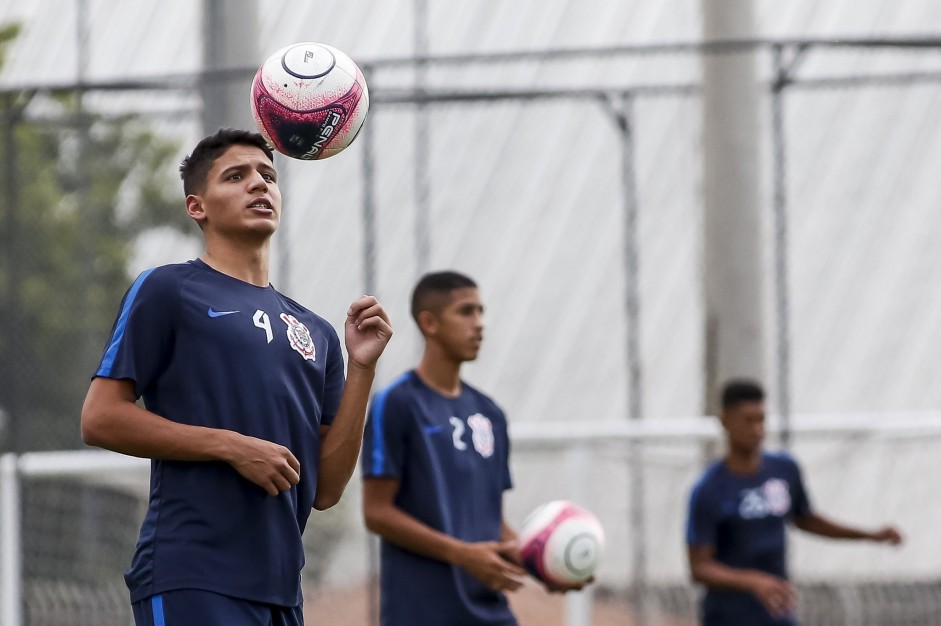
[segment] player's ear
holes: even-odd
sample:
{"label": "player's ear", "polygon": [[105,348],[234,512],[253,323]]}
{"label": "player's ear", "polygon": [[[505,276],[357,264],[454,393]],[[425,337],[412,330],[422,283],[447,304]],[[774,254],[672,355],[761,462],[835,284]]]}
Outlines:
{"label": "player's ear", "polygon": [[417,323],[423,336],[428,336],[432,334],[436,331],[438,324],[437,316],[431,311],[427,310],[423,310],[418,313]]}
{"label": "player's ear", "polygon": [[186,211],[191,218],[198,223],[200,223],[206,219],[206,215],[201,198],[197,195],[191,194],[185,198]]}

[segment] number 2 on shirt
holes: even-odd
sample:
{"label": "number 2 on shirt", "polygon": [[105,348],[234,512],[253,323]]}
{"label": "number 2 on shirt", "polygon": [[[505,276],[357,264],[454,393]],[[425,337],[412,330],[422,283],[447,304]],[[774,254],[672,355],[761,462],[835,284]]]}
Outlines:
{"label": "number 2 on shirt", "polygon": [[459,450],[466,450],[467,445],[462,438],[466,428],[464,423],[460,418],[451,416],[449,421],[453,427],[452,435],[452,439],[454,447]]}

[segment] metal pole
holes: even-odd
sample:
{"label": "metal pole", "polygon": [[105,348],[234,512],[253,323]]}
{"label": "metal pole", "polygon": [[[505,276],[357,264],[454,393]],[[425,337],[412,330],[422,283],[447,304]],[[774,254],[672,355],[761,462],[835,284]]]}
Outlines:
{"label": "metal pole", "polygon": [[415,161],[414,178],[416,215],[415,220],[416,271],[419,276],[430,269],[431,245],[431,219],[429,170],[430,166],[430,132],[428,114],[428,106],[423,99],[427,86],[427,58],[429,49],[427,25],[427,0],[414,0],[414,52],[417,59],[415,63],[415,85],[416,93],[419,98],[415,111]]}
{"label": "metal pole", "polygon": [[[638,253],[637,222],[638,209],[632,117],[633,96],[626,94],[617,99],[610,98],[606,102],[620,133],[622,154],[621,164],[622,196],[624,219],[623,242],[624,298],[626,326],[626,347],[628,405],[628,420],[643,420],[643,379],[640,335],[639,253]],[[632,441],[628,444],[630,484],[630,543],[633,557],[631,575],[639,625],[643,626],[648,623],[646,530],[645,525],[645,483],[643,471],[643,444],[639,441]]]}
{"label": "metal pole", "polygon": [[782,447],[788,448],[791,442],[790,367],[789,295],[788,276],[788,224],[786,186],[786,157],[784,107],[784,90],[787,84],[787,71],[784,64],[784,48],[776,44],[773,48],[773,66],[775,78],[771,93],[772,115],[772,135],[774,170],[773,181],[775,304],[776,319],[777,381],[778,410],[781,422],[780,438]]}
{"label": "metal pole", "polygon": [[6,432],[6,447],[15,452],[21,451],[23,444],[23,369],[21,365],[23,346],[21,294],[23,281],[19,211],[20,198],[18,168],[18,152],[15,134],[18,116],[15,94],[9,94],[6,98],[3,124],[5,165],[3,169],[4,183],[7,199],[4,229],[6,237],[4,242],[7,289],[3,304],[6,314],[3,322],[6,339],[0,367],[5,383],[0,398],[5,398]]}
{"label": "metal pole", "polygon": [[[762,379],[764,371],[764,303],[762,221],[759,76],[755,49],[707,50],[702,57],[702,209],[704,325],[704,415],[719,415],[719,388],[727,379],[742,377]],[[719,41],[731,37],[751,37],[755,30],[754,11],[749,0],[701,0],[703,37],[705,41]]]}
{"label": "metal pole", "polygon": [[[292,293],[293,289],[292,259],[292,244],[291,235],[293,231],[294,213],[300,203],[291,203],[286,212],[283,206],[278,230],[282,233],[278,239],[274,252],[275,260],[278,271],[277,282],[280,290],[285,293]],[[278,172],[278,186],[282,195],[282,199],[291,197],[291,184],[292,178],[289,160],[275,152],[274,164]]]}
{"label": "metal pole", "polygon": [[[88,160],[92,157],[90,153],[90,128],[92,121],[85,108],[85,85],[87,77],[91,43],[87,0],[79,0],[77,5],[76,26],[76,71],[78,88],[75,93],[76,149],[74,164],[76,186],[74,190],[77,203],[88,216],[78,222],[79,231],[77,256],[81,269],[81,281],[85,286],[99,283],[94,243],[104,218],[89,205],[89,192],[94,174]],[[91,289],[82,289],[81,294],[82,303],[80,333],[76,348],[79,352],[84,371],[92,371],[100,355],[100,342],[94,330],[101,323],[91,302],[93,295]]]}
{"label": "metal pole", "polygon": [[[375,175],[375,150],[373,132],[369,127],[363,129],[358,140],[362,145],[363,192],[362,200],[363,224],[363,272],[364,294],[376,294],[377,284],[376,266],[377,252],[377,237],[375,191],[376,186]],[[367,598],[368,608],[368,625],[378,626],[380,622],[379,608],[379,581],[380,543],[378,537],[367,531],[367,550],[368,594]],[[370,124],[375,124],[377,117],[374,103],[373,108],[369,115]],[[363,71],[368,83],[370,78],[368,69],[364,67]]]}
{"label": "metal pole", "polygon": [[8,453],[0,456],[0,625],[5,626],[22,626],[22,559],[20,532],[20,512],[19,479],[16,453]]}
{"label": "metal pole", "polygon": [[640,335],[639,261],[637,231],[637,214],[638,214],[634,149],[634,139],[631,125],[632,107],[633,102],[631,96],[622,96],[620,104],[620,112],[618,120],[622,141],[622,177],[624,224],[624,239],[623,246],[625,278],[625,310],[627,323],[626,334],[626,351],[628,366],[628,419],[643,419],[642,373]]}
{"label": "metal pole", "polygon": [[254,129],[254,123],[250,108],[247,104],[252,77],[250,73],[234,76],[219,71],[256,67],[261,64],[258,53],[258,0],[203,0],[203,65],[205,73],[199,85],[203,101],[202,120],[204,134],[208,135],[223,127]]}
{"label": "metal pole", "polygon": [[[376,293],[377,283],[376,269],[377,247],[376,205],[375,196],[376,181],[375,168],[375,148],[373,134],[370,129],[366,127],[361,134],[359,140],[362,144],[363,194],[363,264],[365,293],[372,294]],[[375,123],[377,111],[373,110],[370,114],[370,122]]]}

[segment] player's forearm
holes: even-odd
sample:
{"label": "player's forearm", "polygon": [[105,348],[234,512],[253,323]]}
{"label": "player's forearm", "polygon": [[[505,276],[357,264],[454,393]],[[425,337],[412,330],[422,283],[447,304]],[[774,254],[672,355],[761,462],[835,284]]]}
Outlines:
{"label": "player's forearm", "polygon": [[351,360],[348,370],[347,378],[339,408],[321,445],[321,455],[318,473],[317,492],[314,503],[314,509],[322,510],[332,507],[339,501],[355,469],[362,444],[366,411],[369,395],[375,375],[375,366],[368,367],[355,364]]}
{"label": "player's forearm", "polygon": [[857,528],[844,525],[827,519],[815,514],[795,519],[795,524],[800,530],[828,538],[858,540],[856,539],[873,539],[874,533]]}
{"label": "player's forearm", "polygon": [[162,417],[132,403],[108,406],[97,406],[86,401],[81,420],[82,439],[86,444],[133,456],[160,460],[197,461],[228,460],[232,455],[234,432],[181,424]]}
{"label": "player's forearm", "polygon": [[748,592],[754,592],[755,576],[763,574],[756,571],[730,567],[716,561],[709,561],[695,564],[690,567],[693,580],[711,588],[715,588]]}
{"label": "player's forearm", "polygon": [[379,507],[366,505],[364,508],[365,522],[368,529],[392,544],[420,555],[453,564],[458,564],[462,541],[437,531],[391,504]]}

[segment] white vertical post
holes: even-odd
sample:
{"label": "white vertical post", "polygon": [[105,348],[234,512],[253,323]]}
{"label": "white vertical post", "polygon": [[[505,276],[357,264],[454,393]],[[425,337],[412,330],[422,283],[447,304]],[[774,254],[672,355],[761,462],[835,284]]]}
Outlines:
{"label": "white vertical post", "polygon": [[[592,586],[590,585],[581,591],[575,592],[569,592],[565,594],[565,626],[590,626],[592,622],[593,595]],[[588,463],[588,444],[581,442],[577,442],[567,450],[567,460],[570,479],[570,492],[576,496],[585,493],[587,489]]]}
{"label": "white vertical post", "polygon": [[[263,59],[258,53],[259,11],[257,0],[202,0],[203,36],[203,66],[205,74],[199,81],[199,88],[202,99],[202,122],[204,134],[208,135],[223,127],[250,129],[256,128],[249,106],[243,105],[250,91],[253,73],[250,68],[258,67]],[[243,73],[239,71],[249,69]]]}
{"label": "white vertical post", "polygon": [[22,609],[20,519],[19,478],[17,455],[13,453],[8,453],[0,457],[0,626],[22,626]]}
{"label": "white vertical post", "polygon": [[[762,380],[764,373],[764,258],[761,147],[762,128],[757,52],[753,47],[707,49],[702,58],[702,145],[703,253],[704,336],[705,415],[718,415],[718,388],[730,377],[745,377]],[[712,43],[754,37],[756,30],[753,2],[749,0],[701,0],[703,41]]]}

